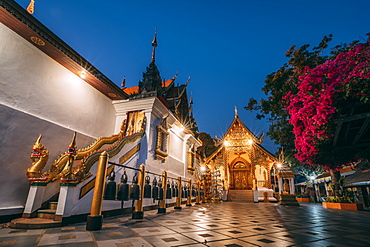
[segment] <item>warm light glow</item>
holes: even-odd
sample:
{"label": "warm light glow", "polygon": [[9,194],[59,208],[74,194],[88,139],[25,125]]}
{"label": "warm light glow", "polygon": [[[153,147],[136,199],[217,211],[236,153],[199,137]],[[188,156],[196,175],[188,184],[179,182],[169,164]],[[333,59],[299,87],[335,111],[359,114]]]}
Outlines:
{"label": "warm light glow", "polygon": [[84,71],[82,71],[78,74],[80,74],[80,78],[85,79],[86,77],[86,72]]}
{"label": "warm light glow", "polygon": [[310,176],[310,179],[313,180],[315,179],[315,176]]}
{"label": "warm light glow", "polygon": [[206,171],[206,166],[201,166],[200,168],[200,172],[201,170],[202,172]]}
{"label": "warm light glow", "polygon": [[224,145],[227,146],[229,146],[229,142],[228,141],[224,141]]}
{"label": "warm light glow", "polygon": [[248,142],[249,145],[252,145],[253,144],[253,140],[251,139],[249,139]]}
{"label": "warm light glow", "polygon": [[279,169],[282,165],[281,163],[276,163],[276,165]]}

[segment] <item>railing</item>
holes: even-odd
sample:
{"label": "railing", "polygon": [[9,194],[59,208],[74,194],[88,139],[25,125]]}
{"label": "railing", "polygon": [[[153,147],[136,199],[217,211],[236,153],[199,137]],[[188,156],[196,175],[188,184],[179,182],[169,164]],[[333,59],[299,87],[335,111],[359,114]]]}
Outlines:
{"label": "railing", "polygon": [[[195,182],[196,188],[193,194],[192,180],[190,177],[186,182],[186,178],[180,176],[176,178],[168,176],[167,171],[163,171],[162,174],[147,171],[144,164],[140,165],[140,168],[135,168],[108,161],[109,157],[108,152],[102,152],[99,158],[94,191],[92,202],[91,212],[89,216],[88,216],[86,228],[88,230],[100,230],[102,226],[102,205],[105,180],[107,176],[106,172],[108,164],[125,168],[137,171],[134,177],[137,176],[137,180],[133,181],[134,184],[139,186],[138,196],[137,199],[133,199],[133,205],[134,209],[132,215],[132,219],[142,219],[144,216],[143,204],[144,196],[144,183],[146,178],[145,175],[150,174],[161,177],[160,189],[163,190],[162,197],[159,198],[159,202],[158,213],[166,213],[166,205],[168,182],[168,178],[177,180],[177,185],[178,193],[176,197],[175,209],[181,209],[182,198],[187,198],[186,206],[192,206],[192,196],[196,198],[196,204],[200,204],[201,198],[201,188],[200,181]],[[183,191],[182,181],[185,181],[185,187],[186,191],[184,196]]]}

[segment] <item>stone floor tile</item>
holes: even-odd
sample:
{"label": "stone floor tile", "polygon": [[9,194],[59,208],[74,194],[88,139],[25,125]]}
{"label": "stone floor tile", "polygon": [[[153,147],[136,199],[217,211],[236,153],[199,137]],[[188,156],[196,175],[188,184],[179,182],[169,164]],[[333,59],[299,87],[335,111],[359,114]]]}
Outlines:
{"label": "stone floor tile", "polygon": [[287,241],[282,239],[271,237],[267,235],[259,235],[255,236],[252,236],[240,238],[238,239],[258,246],[272,246],[276,247],[287,246],[295,244],[294,242]]}
{"label": "stone floor tile", "polygon": [[187,224],[183,224],[185,225],[177,225],[167,226],[167,228],[178,233],[190,232],[199,231],[205,231],[206,229],[193,225]]}
{"label": "stone floor tile", "polygon": [[154,246],[164,247],[165,246],[177,246],[193,244],[197,244],[198,242],[181,234],[170,234],[169,235],[165,235],[145,236],[144,238],[145,240]]}
{"label": "stone floor tile", "polygon": [[229,228],[225,229],[214,230],[212,231],[217,232],[230,237],[235,238],[245,237],[248,236],[259,235],[260,233],[253,231],[248,230],[239,228]]}
{"label": "stone floor tile", "polygon": [[194,225],[208,230],[219,229],[232,228],[231,226],[223,224],[220,222],[210,222],[206,223],[202,223],[198,224],[199,223],[194,223]]}
{"label": "stone floor tile", "polygon": [[222,240],[231,239],[231,237],[214,231],[202,231],[198,232],[190,232],[182,233],[183,235],[187,237],[195,240],[201,243],[203,243],[206,241],[208,242],[213,241],[217,241]]}
{"label": "stone floor tile", "polygon": [[60,244],[75,243],[89,242],[93,241],[93,239],[90,233],[91,232],[72,232],[68,233],[44,234],[41,238],[37,246],[54,245]]}
{"label": "stone floor tile", "polygon": [[143,239],[139,237],[135,237],[133,238],[129,238],[110,240],[100,241],[96,241],[98,247],[145,247],[154,246],[152,245]]}
{"label": "stone floor tile", "polygon": [[258,246],[253,244],[245,242],[238,239],[230,239],[228,240],[217,241],[211,242],[209,242],[208,241],[207,246],[214,247],[237,247],[254,246]]}
{"label": "stone floor tile", "polygon": [[29,230],[27,229],[16,229],[8,228],[4,228],[0,230],[0,237],[9,237],[22,236],[37,235],[42,234],[44,231],[44,229]]}
{"label": "stone floor tile", "polygon": [[165,227],[144,227],[142,228],[132,228],[133,232],[134,231],[141,236],[150,236],[161,235],[173,234],[177,233]]}
{"label": "stone floor tile", "polygon": [[39,237],[38,235],[26,235],[22,236],[14,236],[4,237],[0,237],[0,246],[2,247],[7,246],[18,247],[16,246],[28,247],[32,247],[36,244]]}

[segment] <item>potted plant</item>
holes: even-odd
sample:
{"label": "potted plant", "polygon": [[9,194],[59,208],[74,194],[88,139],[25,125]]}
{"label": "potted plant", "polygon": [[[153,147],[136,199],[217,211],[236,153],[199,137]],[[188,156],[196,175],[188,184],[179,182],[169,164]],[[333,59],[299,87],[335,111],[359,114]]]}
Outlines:
{"label": "potted plant", "polygon": [[350,197],[344,196],[337,196],[335,197],[327,197],[324,202],[322,202],[323,207],[328,208],[337,209],[356,210],[363,210],[363,204],[361,203],[354,203],[351,199]]}
{"label": "potted plant", "polygon": [[296,200],[299,202],[310,202],[311,200],[310,196],[306,194],[299,194],[296,196]]}

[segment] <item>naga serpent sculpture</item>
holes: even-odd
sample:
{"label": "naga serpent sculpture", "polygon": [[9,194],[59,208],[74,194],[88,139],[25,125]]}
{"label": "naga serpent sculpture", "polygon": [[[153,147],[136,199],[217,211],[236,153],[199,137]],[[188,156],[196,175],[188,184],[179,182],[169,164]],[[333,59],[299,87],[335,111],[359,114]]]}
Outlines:
{"label": "naga serpent sculpture", "polygon": [[41,133],[32,148],[32,153],[31,151],[30,157],[32,161],[32,163],[31,167],[27,169],[27,173],[26,173],[29,179],[27,180],[32,181],[44,181],[48,178],[44,177],[41,172],[45,166],[49,158],[49,152],[40,142],[42,137]]}
{"label": "naga serpent sculpture", "polygon": [[[145,115],[139,122],[140,126],[136,133],[128,133],[127,131],[126,120],[123,121],[120,130],[120,132],[109,137],[101,137],[94,141],[92,144],[85,148],[77,150],[76,141],[76,132],[73,137],[72,141],[68,148],[68,151],[60,155],[52,164],[49,170],[42,173],[42,171],[46,164],[49,156],[46,148],[40,143],[41,135],[33,146],[33,151],[30,158],[34,161],[31,166],[27,171],[28,180],[32,183],[48,183],[60,179],[62,183],[78,183],[86,179],[92,175],[89,172],[92,165],[97,161],[99,156],[102,151],[107,151],[111,158],[112,157],[120,152],[123,146],[128,143],[136,140],[144,135],[145,131],[146,120]],[[108,148],[102,150],[102,146],[110,144]],[[78,165],[74,166],[75,161],[79,161]],[[39,158],[37,161],[35,157]]]}

